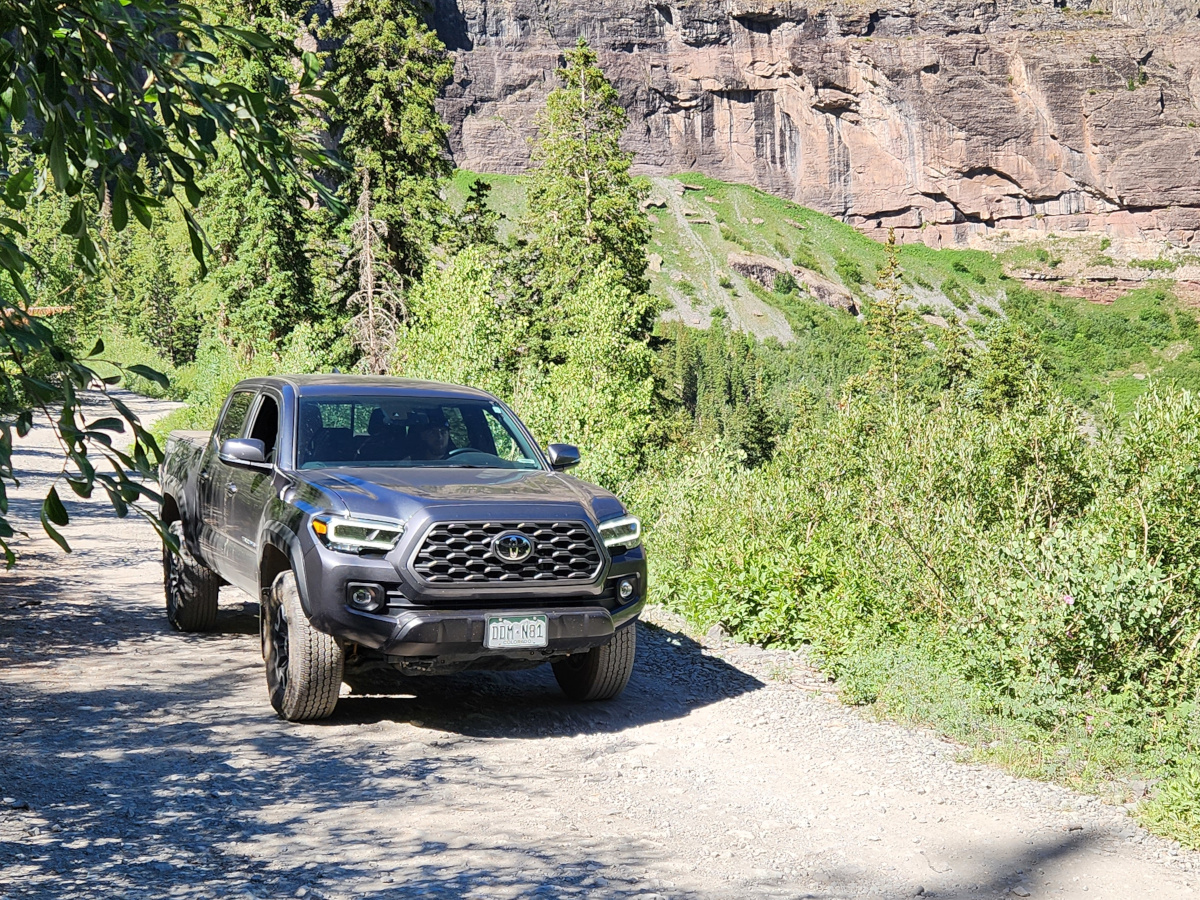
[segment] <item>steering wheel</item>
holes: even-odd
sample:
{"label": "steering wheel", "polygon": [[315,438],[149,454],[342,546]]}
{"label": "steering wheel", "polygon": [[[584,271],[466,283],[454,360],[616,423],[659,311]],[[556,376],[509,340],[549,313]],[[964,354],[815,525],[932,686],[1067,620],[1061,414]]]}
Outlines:
{"label": "steering wheel", "polygon": [[463,447],[461,448],[456,448],[450,451],[447,455],[447,459],[469,452],[480,453],[484,452],[472,447]]}

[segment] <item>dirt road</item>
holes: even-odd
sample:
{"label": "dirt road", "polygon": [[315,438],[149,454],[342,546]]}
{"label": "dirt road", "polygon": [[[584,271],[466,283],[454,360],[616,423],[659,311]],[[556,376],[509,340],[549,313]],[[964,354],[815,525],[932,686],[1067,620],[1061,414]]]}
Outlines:
{"label": "dirt road", "polygon": [[[218,632],[200,636],[170,632],[163,611],[159,546],[148,524],[116,518],[100,504],[74,503],[69,534],[77,552],[65,558],[42,536],[24,543],[21,567],[0,581],[0,897],[746,898],[941,897],[1179,898],[1197,896],[1197,857],[1144,834],[1119,810],[1046,786],[955,762],[958,749],[930,734],[862,720],[792,654],[702,646],[671,627],[642,627],[637,670],[619,702],[581,707],[564,701],[548,671],[411,679],[399,697],[344,697],[332,721],[294,726],[276,718],[268,705],[256,634],[256,603],[226,587]],[[28,478],[13,505],[32,533],[45,478]],[[42,431],[21,448],[24,463],[47,470],[55,463]],[[164,404],[137,400],[143,416],[160,414]]]}

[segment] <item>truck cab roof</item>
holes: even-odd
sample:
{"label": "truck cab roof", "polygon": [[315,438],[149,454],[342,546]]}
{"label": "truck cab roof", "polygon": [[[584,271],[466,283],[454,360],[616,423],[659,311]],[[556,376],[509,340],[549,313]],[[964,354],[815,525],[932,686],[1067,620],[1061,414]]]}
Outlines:
{"label": "truck cab roof", "polygon": [[236,387],[242,389],[270,386],[278,388],[289,386],[301,397],[316,397],[324,395],[341,395],[351,391],[365,396],[400,393],[409,397],[494,399],[489,393],[475,388],[433,381],[385,376],[334,374],[312,374],[308,375],[283,375],[252,378],[239,383]]}

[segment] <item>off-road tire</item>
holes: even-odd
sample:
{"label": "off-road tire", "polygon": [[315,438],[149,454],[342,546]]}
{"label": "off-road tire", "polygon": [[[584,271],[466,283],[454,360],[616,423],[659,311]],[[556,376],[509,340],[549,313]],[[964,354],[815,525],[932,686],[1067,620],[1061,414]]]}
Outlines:
{"label": "off-road tire", "polygon": [[636,623],[631,623],[615,633],[608,643],[583,653],[576,653],[552,665],[556,680],[568,698],[578,701],[608,700],[616,697],[622,693],[628,682],[634,666],[636,651]]}
{"label": "off-road tire", "polygon": [[164,589],[168,622],[174,629],[185,632],[201,632],[210,630],[216,625],[220,581],[217,575],[195,559],[188,550],[184,537],[182,520],[169,524],[169,531],[179,543],[179,553],[173,552],[164,540],[163,551]]}
{"label": "off-road tire", "polygon": [[272,706],[283,719],[295,722],[322,719],[332,714],[337,704],[344,673],[344,653],[336,639],[313,628],[303,610],[294,572],[283,572],[275,579],[260,619],[261,638],[263,643],[267,685]]}

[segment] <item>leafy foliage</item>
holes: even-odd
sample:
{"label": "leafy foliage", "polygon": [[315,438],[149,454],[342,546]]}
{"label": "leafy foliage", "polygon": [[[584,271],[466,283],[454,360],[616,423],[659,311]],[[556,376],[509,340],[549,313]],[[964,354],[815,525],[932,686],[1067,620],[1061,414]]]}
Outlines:
{"label": "leafy foliage", "polygon": [[[113,233],[122,233],[131,219],[150,228],[153,211],[175,200],[195,259],[204,267],[204,238],[192,210],[202,201],[202,175],[216,164],[222,142],[271,197],[284,194],[283,179],[294,179],[331,203],[334,198],[310,170],[332,161],[299,127],[327,96],[318,84],[318,59],[258,31],[204,21],[198,9],[161,0],[82,0],[68,4],[32,1],[0,4],[0,200],[12,215],[0,217],[0,264],[12,287],[0,294],[0,378],[5,408],[13,417],[0,424],[0,487],[17,479],[12,463],[12,437],[28,432],[35,414],[43,415],[56,431],[65,457],[61,480],[83,497],[101,485],[120,516],[139,500],[155,501],[158,495],[141,479],[151,474],[159,448],[128,408],[112,395],[107,398],[116,415],[94,418],[79,396],[92,383],[115,383],[120,375],[100,376],[101,341],[86,356],[72,351],[31,305],[30,274],[35,291],[68,279],[60,243],[42,232],[29,241],[29,222],[55,222],[72,245],[75,267],[96,274],[104,257],[97,239],[100,212]],[[256,85],[216,77],[218,48],[234,48],[245,60],[261,60],[264,78]],[[43,502],[42,523],[49,535],[67,549],[59,530],[69,517],[54,484]],[[0,545],[10,566],[14,562],[6,495],[0,492]],[[72,279],[76,323],[87,323],[91,294]],[[292,79],[271,74],[274,59],[295,59],[299,67]],[[164,377],[140,364],[125,368],[111,362],[110,367],[163,384]],[[115,450],[112,435],[129,427],[134,439],[129,451]],[[152,330],[171,329],[173,317],[159,311],[148,316]],[[51,181],[56,193],[45,199]],[[92,459],[112,469],[98,470]]]}
{"label": "leafy foliage", "polygon": [[675,323],[664,323],[658,331],[664,343],[659,352],[659,377],[666,395],[683,410],[686,418],[677,442],[701,447],[719,440],[736,456],[752,467],[769,459],[788,414],[772,396],[772,388],[781,380],[768,359],[768,353],[750,336],[730,330],[718,321],[704,333]]}
{"label": "leafy foliage", "polygon": [[910,393],[918,377],[917,364],[923,355],[918,332],[914,326],[915,315],[911,307],[912,298],[903,287],[894,229],[890,229],[887,247],[887,261],[878,278],[876,298],[867,306],[867,333],[871,364],[868,375],[875,388],[898,401],[902,393]]}
{"label": "leafy foliage", "polygon": [[535,154],[540,166],[530,174],[529,209],[521,234],[501,247],[487,199],[489,188],[476,182],[467,198],[457,228],[448,243],[445,267],[429,269],[408,295],[410,319],[401,332],[393,365],[397,373],[477,385],[512,401],[542,439],[575,441],[586,449],[584,473],[613,485],[640,469],[663,433],[654,421],[658,404],[649,334],[659,307],[644,291],[644,215],[639,208],[641,189],[628,176],[629,158],[617,145],[626,117],[591,51],[583,41],[567,55],[567,67],[559,74],[566,86],[551,93]]}

